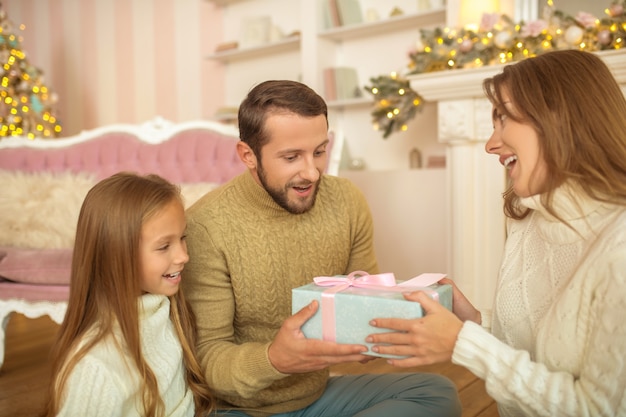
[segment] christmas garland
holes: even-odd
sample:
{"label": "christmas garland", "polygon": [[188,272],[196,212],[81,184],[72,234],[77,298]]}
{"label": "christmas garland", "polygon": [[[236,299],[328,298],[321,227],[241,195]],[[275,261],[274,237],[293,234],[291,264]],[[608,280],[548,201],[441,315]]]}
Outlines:
{"label": "christmas garland", "polygon": [[407,124],[420,111],[423,100],[419,93],[411,89],[407,76],[421,73],[508,63],[520,60],[554,50],[575,48],[587,51],[596,51],[623,48],[626,42],[626,0],[612,2],[605,12],[607,16],[601,19],[583,11],[571,16],[554,8],[552,0],[548,0],[541,19],[535,21],[514,23],[509,16],[498,14],[484,14],[478,29],[464,28],[460,29],[438,28],[420,31],[421,35],[414,50],[409,53],[409,63],[404,75],[394,73],[370,78],[371,85],[363,88],[374,97],[375,103],[371,114],[374,128],[381,131],[385,139],[395,131],[407,131]]}

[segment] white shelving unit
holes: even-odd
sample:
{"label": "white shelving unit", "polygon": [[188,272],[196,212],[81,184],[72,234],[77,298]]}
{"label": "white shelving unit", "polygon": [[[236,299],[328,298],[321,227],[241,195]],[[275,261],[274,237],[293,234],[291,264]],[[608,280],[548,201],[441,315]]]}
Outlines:
{"label": "white shelving unit", "polygon": [[261,57],[273,54],[278,54],[293,51],[298,51],[300,47],[300,36],[293,36],[261,46],[234,49],[220,52],[208,56],[208,58],[225,63],[250,60]]}
{"label": "white shelving unit", "polygon": [[[369,85],[370,78],[383,74],[405,70],[408,62],[408,51],[414,47],[421,28],[446,25],[446,8],[442,7],[419,11],[417,0],[397,0],[390,2],[379,0],[359,0],[363,15],[373,14],[380,16],[378,20],[331,28],[323,28],[322,6],[326,0],[212,0],[222,10],[224,31],[222,42],[236,41],[240,38],[243,22],[252,18],[271,15],[272,23],[284,33],[296,35],[260,46],[223,51],[206,57],[222,63],[225,67],[225,94],[223,107],[236,107],[254,84],[269,79],[289,79],[302,81],[324,96],[323,70],[335,66],[349,66],[357,69],[360,87]],[[420,149],[425,159],[432,154],[444,155],[445,149],[436,141],[436,126],[432,123],[434,106],[424,106],[424,116],[419,116],[412,123],[408,132],[396,133],[386,140],[372,126],[371,113],[374,100],[363,88],[361,97],[327,102],[329,109],[329,123],[341,142],[346,144],[351,157],[363,160],[367,170],[401,170],[409,168],[409,152],[414,148]],[[391,16],[392,8],[401,8],[402,14]]]}

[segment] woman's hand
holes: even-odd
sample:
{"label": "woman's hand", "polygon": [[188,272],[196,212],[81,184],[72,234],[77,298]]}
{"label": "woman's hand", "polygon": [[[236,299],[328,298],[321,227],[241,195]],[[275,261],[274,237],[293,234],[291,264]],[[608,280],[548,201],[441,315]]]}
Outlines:
{"label": "woman's hand", "polygon": [[481,313],[475,308],[458,288],[452,279],[444,278],[437,283],[442,284],[447,284],[452,286],[453,292],[453,311],[461,321],[465,321],[469,320],[481,325]]}
{"label": "woman's hand", "polygon": [[[407,359],[389,359],[388,362],[392,365],[402,367],[410,367],[436,363],[450,360],[459,333],[463,324],[461,319],[434,300],[421,290],[403,295],[407,300],[419,302],[424,310],[424,316],[416,319],[376,318],[370,322],[373,327],[391,329],[392,332],[379,333],[368,336],[366,342],[377,344],[372,348],[376,353],[407,356]],[[472,305],[461,294],[467,305]]]}

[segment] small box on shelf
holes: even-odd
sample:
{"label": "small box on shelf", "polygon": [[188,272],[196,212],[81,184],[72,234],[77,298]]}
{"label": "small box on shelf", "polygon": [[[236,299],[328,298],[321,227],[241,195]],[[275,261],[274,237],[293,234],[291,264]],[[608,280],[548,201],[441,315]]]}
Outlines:
{"label": "small box on shelf", "polygon": [[230,42],[225,42],[221,43],[216,46],[215,51],[216,53],[233,50],[238,49],[239,45],[239,41],[228,41]]}
{"label": "small box on shelf", "polygon": [[270,36],[272,28],[272,21],[270,16],[259,16],[257,17],[247,18],[242,21],[240,40],[241,48],[247,48],[257,46],[264,45],[270,42]]}

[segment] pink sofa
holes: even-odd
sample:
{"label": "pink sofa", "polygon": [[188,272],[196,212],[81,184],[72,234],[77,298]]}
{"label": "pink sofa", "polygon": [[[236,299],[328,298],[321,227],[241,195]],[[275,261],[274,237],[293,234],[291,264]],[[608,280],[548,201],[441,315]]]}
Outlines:
{"label": "pink sofa", "polygon": [[176,124],[158,118],[141,125],[113,125],[87,131],[75,136],[56,140],[30,140],[22,138],[7,138],[0,141],[0,368],[4,358],[5,329],[12,312],[18,312],[32,318],[48,314],[57,324],[62,322],[69,293],[69,275],[76,220],[85,194],[97,181],[119,171],[125,170],[143,173],[156,173],[180,185],[187,206],[209,190],[241,173],[245,168],[237,156],[235,147],[238,137],[236,128],[208,121],[187,122]]}

